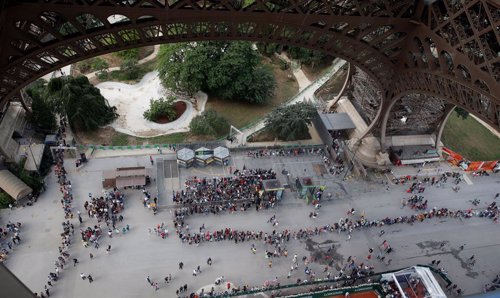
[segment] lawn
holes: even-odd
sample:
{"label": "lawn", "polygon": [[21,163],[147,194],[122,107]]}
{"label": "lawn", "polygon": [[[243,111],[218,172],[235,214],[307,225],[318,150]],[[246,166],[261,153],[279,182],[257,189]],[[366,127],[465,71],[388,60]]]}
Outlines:
{"label": "lawn", "polygon": [[500,159],[500,139],[494,135],[486,128],[472,117],[470,116],[463,120],[462,120],[455,111],[449,118],[444,130],[442,141],[445,146],[458,153],[459,153],[471,161],[484,161]]}
{"label": "lawn", "polygon": [[275,107],[286,101],[295,95],[299,90],[298,84],[290,71],[282,71],[277,63],[272,63],[268,61],[266,64],[273,69],[277,84],[274,95],[270,102],[264,105],[257,105],[236,101],[223,100],[209,95],[209,99],[205,108],[215,110],[220,115],[226,118],[230,124],[238,128],[241,128],[259,119],[266,115]]}
{"label": "lawn", "polygon": [[156,144],[175,144],[188,142],[191,136],[187,133],[175,133],[158,137],[144,138],[136,137],[121,133],[108,126],[99,129],[93,132],[77,132],[76,138],[79,143],[89,145],[96,145],[119,146],[133,145]]}

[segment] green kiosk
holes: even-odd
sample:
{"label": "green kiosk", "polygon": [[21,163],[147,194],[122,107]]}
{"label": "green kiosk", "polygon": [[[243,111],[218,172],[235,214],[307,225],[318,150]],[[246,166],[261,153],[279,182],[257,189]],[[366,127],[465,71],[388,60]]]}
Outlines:
{"label": "green kiosk", "polygon": [[300,198],[306,200],[307,204],[311,202],[316,199],[316,194],[325,190],[326,188],[325,186],[314,183],[312,178],[310,177],[297,177],[295,180],[295,185]]}

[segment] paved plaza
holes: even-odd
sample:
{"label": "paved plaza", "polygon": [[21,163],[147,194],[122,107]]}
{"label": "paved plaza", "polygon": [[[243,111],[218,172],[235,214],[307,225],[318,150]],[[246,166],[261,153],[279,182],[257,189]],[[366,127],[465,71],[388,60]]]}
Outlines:
{"label": "paved plaza", "polygon": [[[203,168],[180,169],[177,184],[154,180],[149,189],[154,196],[157,192],[157,185],[167,188],[160,191],[160,212],[156,215],[142,205],[142,191],[129,189],[125,190],[124,222],[117,223],[118,229],[130,224],[130,232],[110,239],[104,234],[99,249],[82,246],[79,229],[97,224],[97,220],[88,218],[83,206],[90,193],[97,194],[102,192],[102,171],[118,167],[150,166],[149,155],[91,159],[85,167],[76,172],[74,160],[66,159],[65,164],[74,192],[74,209],[82,212],[84,222],[81,227],[77,218],[72,220],[76,230],[70,249],[70,261],[60,273],[60,278],[51,289],[51,297],[176,297],[175,290],[187,283],[189,293],[211,284],[221,275],[235,286],[258,286],[277,278],[282,285],[295,282],[297,278],[305,279],[304,263],[299,262],[299,269],[286,279],[295,253],[301,261],[303,256],[317,256],[333,244],[335,258],[334,273],[344,265],[349,256],[373,264],[377,272],[420,264],[428,264],[435,259],[441,260],[440,266],[446,270],[450,279],[469,294],[481,292],[483,285],[491,281],[499,272],[500,228],[490,219],[475,217],[469,219],[441,218],[429,219],[421,223],[384,226],[385,234],[379,237],[382,228],[377,227],[354,231],[349,241],[346,233],[325,233],[306,240],[291,240],[285,243],[289,258],[275,258],[270,269],[263,252],[274,248],[257,241],[238,243],[232,241],[202,242],[199,246],[182,243],[176,235],[172,222],[172,191],[181,186],[187,176],[209,177],[229,175],[230,170],[261,168],[275,170],[283,185],[290,182],[281,172],[285,169],[293,182],[295,177],[310,176],[316,183],[327,186],[326,193],[332,192],[334,200],[323,199],[318,218],[310,218],[309,213],[315,209],[287,188],[284,197],[274,209],[255,211],[255,207],[245,212],[223,213],[216,215],[193,215],[186,218],[186,222],[194,232],[203,225],[210,231],[226,228],[267,232],[299,229],[332,224],[347,216],[346,211],[353,208],[359,212],[348,217],[357,219],[363,213],[367,219],[378,219],[415,214],[413,209],[401,207],[401,199],[409,196],[405,191],[408,186],[380,184],[389,180],[381,175],[369,182],[351,179],[342,182],[343,175],[334,176],[320,171],[323,163],[321,156],[277,157],[252,158],[243,151],[234,153],[227,167],[213,165]],[[9,221],[22,222],[21,242],[10,255],[5,265],[32,290],[38,292],[43,290],[49,272],[54,272],[54,262],[59,254],[58,249],[64,216],[60,206],[60,192],[54,174],[50,172],[46,181],[47,189],[33,206],[0,210],[0,224],[4,225]],[[450,180],[444,187],[428,186],[424,194],[430,208],[443,207],[454,209],[483,208],[494,200],[494,194],[500,191],[500,175],[470,179],[471,183],[461,183],[460,193],[453,192]],[[369,247],[379,251],[382,240],[387,240],[395,251],[391,255],[392,261],[389,266],[375,259],[366,260]],[[163,222],[171,233],[166,239],[150,234],[148,230]],[[325,277],[323,262],[317,261],[308,265],[320,279]],[[175,159],[173,153],[153,156],[156,163]],[[93,283],[80,279],[80,273],[91,274],[94,279]],[[161,286],[156,292],[145,279],[149,277]],[[274,227],[266,221],[275,214],[280,225]],[[474,254],[477,260],[474,267],[468,266],[466,261]],[[195,277],[191,274],[197,266],[201,266],[202,273]],[[475,198],[481,199],[479,206],[474,206],[468,201]],[[172,279],[168,285],[163,279],[171,273]],[[254,255],[250,249],[254,242],[258,252]],[[71,258],[77,258],[80,262],[74,268]],[[104,251],[109,243],[112,247],[110,255]],[[179,271],[178,264],[182,260],[185,269]],[[209,257],[214,261],[211,267],[206,264]],[[93,261],[89,257],[89,252],[94,255]]]}

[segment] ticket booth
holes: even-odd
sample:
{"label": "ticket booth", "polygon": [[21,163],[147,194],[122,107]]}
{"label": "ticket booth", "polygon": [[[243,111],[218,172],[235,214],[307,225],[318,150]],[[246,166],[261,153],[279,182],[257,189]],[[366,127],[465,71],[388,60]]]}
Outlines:
{"label": "ticket booth", "polygon": [[229,161],[230,153],[229,154],[229,149],[225,147],[218,147],[214,149],[213,157],[214,155],[214,161],[221,165],[227,165]]}
{"label": "ticket booth", "polygon": [[192,150],[188,148],[183,148],[177,151],[177,162],[179,166],[186,168],[190,167],[193,165],[195,158],[195,152]]}
{"label": "ticket booth", "polygon": [[200,166],[206,166],[213,162],[214,160],[214,150],[203,147],[199,148],[200,149],[195,150],[195,156],[196,164]]}

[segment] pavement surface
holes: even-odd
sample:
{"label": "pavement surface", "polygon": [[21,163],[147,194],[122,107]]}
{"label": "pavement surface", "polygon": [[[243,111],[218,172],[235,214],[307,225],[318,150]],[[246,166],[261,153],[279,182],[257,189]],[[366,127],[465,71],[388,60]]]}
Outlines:
{"label": "pavement surface", "polygon": [[[294,253],[300,258],[322,255],[327,247],[334,245],[335,274],[350,256],[373,263],[377,272],[428,263],[438,258],[450,278],[469,294],[480,293],[483,285],[492,280],[499,270],[500,229],[490,219],[478,218],[463,220],[449,218],[428,220],[423,223],[384,226],[385,234],[379,238],[380,227],[353,232],[350,241],[345,234],[329,233],[298,241],[292,240],[286,244],[289,254],[288,258],[274,259],[272,268],[268,268],[268,260],[264,258],[264,251],[272,248],[256,241],[257,254],[250,253],[250,242],[240,243],[228,242],[202,243],[198,246],[181,243],[173,232],[171,208],[163,208],[156,216],[142,206],[140,190],[125,190],[124,222],[117,224],[119,228],[127,224],[132,228],[128,234],[110,238],[104,237],[99,249],[83,247],[80,241],[78,219],[71,220],[76,229],[70,249],[71,258],[78,258],[80,262],[74,268],[70,261],[60,274],[60,279],[51,289],[51,297],[175,297],[175,290],[186,283],[191,292],[213,283],[222,274],[226,281],[236,285],[259,286],[276,278],[282,284],[292,283],[298,278],[305,279],[304,264],[300,263],[299,270],[294,272],[291,279],[286,278]],[[273,168],[284,185],[289,181],[281,173],[283,169],[289,171],[291,180],[300,176],[310,176],[317,184],[324,184],[335,199],[323,202],[317,218],[309,218],[309,213],[314,208],[288,189],[283,200],[273,209],[257,212],[253,209],[249,211],[206,216],[192,215],[185,221],[195,231],[204,223],[207,230],[227,228],[272,232],[273,228],[267,221],[275,213],[279,222],[278,230],[290,229],[294,230],[334,223],[345,217],[347,209],[354,208],[369,219],[377,219],[415,214],[414,210],[400,207],[401,199],[408,196],[405,191],[408,186],[385,184],[387,178],[383,174],[371,176],[371,181],[343,180],[343,175],[331,176],[318,171],[322,163],[321,156],[277,157],[253,158],[243,152],[234,154],[228,167],[210,166],[203,168],[179,169],[178,183],[164,183],[163,197],[158,203],[163,206],[173,205],[169,195],[174,187],[181,187],[183,179],[192,175],[210,177],[223,175],[240,168]],[[4,226],[9,220],[22,222],[21,242],[9,255],[6,266],[34,291],[40,292],[46,283],[48,273],[54,270],[54,262],[57,258],[64,215],[60,205],[60,193],[52,172],[47,177],[47,189],[33,206],[0,210],[0,224]],[[72,159],[65,162],[75,195],[74,208],[83,212],[84,227],[96,225],[97,221],[85,215],[83,205],[89,193],[101,193],[102,170],[131,166],[150,166],[149,155],[94,158],[83,168],[77,172]],[[500,191],[500,175],[473,178],[470,184],[462,183],[460,192],[455,193],[450,182],[443,187],[428,186],[424,194],[429,201],[429,207],[445,207],[458,209],[481,208],[493,201],[494,194]],[[370,246],[377,251],[384,239],[395,249],[391,254],[392,262],[389,266],[376,260],[366,260]],[[171,233],[167,239],[161,239],[147,230],[164,222]],[[324,277],[324,265],[321,261],[308,264],[318,277]],[[172,160],[173,153],[154,156],[156,164],[165,160]],[[80,273],[91,274],[95,280],[92,284],[79,278]],[[157,292],[146,281],[147,276],[161,285]],[[466,261],[472,254],[478,259],[474,267],[467,266]],[[192,276],[192,272],[199,264],[203,272],[196,277]],[[475,198],[482,200],[476,208],[468,201]],[[155,179],[149,189],[156,196],[157,187]],[[173,281],[166,285],[163,280],[170,273]],[[112,245],[111,254],[105,254],[105,246]],[[206,265],[207,258],[212,257],[213,266]],[[184,262],[184,270],[178,270],[178,264]],[[89,257],[90,251],[95,256],[92,261]],[[464,250],[458,248],[465,244]]]}

